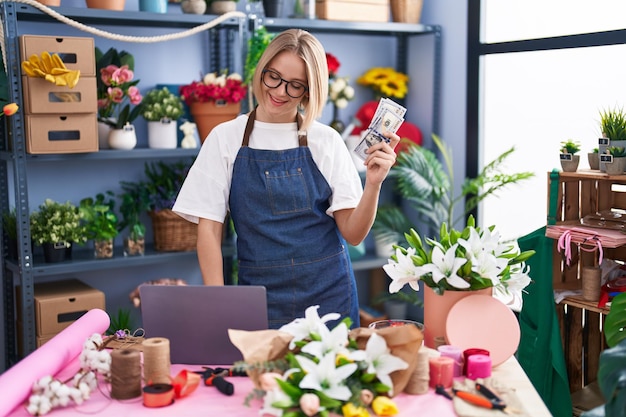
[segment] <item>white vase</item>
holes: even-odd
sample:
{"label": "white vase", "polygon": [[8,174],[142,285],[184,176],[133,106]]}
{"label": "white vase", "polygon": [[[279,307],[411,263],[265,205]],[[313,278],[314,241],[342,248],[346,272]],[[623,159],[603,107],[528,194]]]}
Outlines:
{"label": "white vase", "polygon": [[112,130],[111,126],[103,122],[98,122],[98,139],[99,149],[109,149],[108,139],[110,131]]}
{"label": "white vase", "polygon": [[133,125],[127,124],[121,129],[112,129],[109,134],[108,141],[109,147],[112,149],[125,150],[129,150],[135,148],[137,141],[136,133]]}
{"label": "white vase", "polygon": [[177,142],[178,138],[177,125],[176,121],[168,119],[163,119],[160,121],[150,121],[147,123],[148,127],[148,142],[149,148],[156,149],[172,149],[177,148]]}

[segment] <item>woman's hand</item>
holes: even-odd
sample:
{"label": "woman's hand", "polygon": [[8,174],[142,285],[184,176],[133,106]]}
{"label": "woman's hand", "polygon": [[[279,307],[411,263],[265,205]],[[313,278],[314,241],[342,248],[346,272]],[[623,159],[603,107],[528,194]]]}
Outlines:
{"label": "woman's hand", "polygon": [[384,141],[377,144],[373,145],[366,151],[368,155],[364,163],[366,167],[366,181],[375,184],[381,184],[388,174],[391,168],[395,164],[396,158],[396,154],[394,150],[400,141],[400,138],[396,133],[386,132],[382,134],[391,141],[388,143]]}

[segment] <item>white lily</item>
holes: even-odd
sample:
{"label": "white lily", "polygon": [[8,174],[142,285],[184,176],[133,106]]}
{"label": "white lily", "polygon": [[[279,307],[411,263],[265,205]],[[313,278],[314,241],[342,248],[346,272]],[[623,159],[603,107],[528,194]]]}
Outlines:
{"label": "white lily", "polygon": [[323,393],[329,397],[335,399],[342,401],[348,400],[352,394],[349,388],[344,385],[345,380],[357,370],[357,364],[351,363],[335,368],[335,355],[331,353],[322,357],[318,364],[306,357],[298,355],[296,358],[299,364],[306,374],[300,383],[300,388],[305,389],[312,389]]}
{"label": "white lily", "polygon": [[435,283],[439,283],[440,280],[445,278],[448,283],[456,288],[462,289],[469,288],[470,284],[456,274],[459,268],[467,262],[467,258],[456,258],[456,250],[458,246],[457,242],[447,250],[445,254],[438,244],[433,247],[431,259],[432,263],[424,265],[423,268],[432,274],[432,278]]}
{"label": "white lily", "polygon": [[368,364],[367,373],[375,373],[380,382],[390,387],[390,395],[393,395],[393,384],[390,375],[394,371],[408,368],[408,364],[402,359],[391,354],[384,338],[376,333],[373,333],[369,338],[366,345],[365,356],[365,360]]}
{"label": "white lily", "polygon": [[340,319],[340,314],[336,313],[329,313],[320,318],[317,311],[319,309],[319,305],[317,305],[308,307],[305,311],[305,318],[298,318],[287,324],[282,326],[279,330],[292,334],[294,338],[290,341],[289,348],[292,349],[295,347],[295,343],[299,341],[307,338],[312,334],[320,334],[321,329],[327,328],[325,323],[329,321]]}
{"label": "white lily", "polygon": [[311,341],[302,347],[302,351],[321,359],[325,355],[330,353],[335,354],[347,354],[348,336],[348,328],[345,323],[341,322],[331,331],[325,325],[320,328],[321,341]]}
{"label": "white lily", "polygon": [[416,252],[415,248],[409,247],[405,256],[399,248],[397,248],[395,253],[397,260],[389,259],[387,264],[383,266],[383,269],[392,280],[389,286],[389,293],[395,293],[399,291],[408,283],[414,291],[419,291],[419,285],[420,277],[428,272],[421,267],[414,265],[413,261],[411,258]]}

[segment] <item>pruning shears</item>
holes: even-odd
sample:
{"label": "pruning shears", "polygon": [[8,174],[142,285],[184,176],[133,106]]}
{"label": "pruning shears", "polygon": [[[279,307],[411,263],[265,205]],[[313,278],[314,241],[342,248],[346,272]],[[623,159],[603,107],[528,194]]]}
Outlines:
{"label": "pruning shears", "polygon": [[[517,414],[521,411],[508,407],[507,405],[500,397],[484,385],[479,383],[475,383],[475,387],[479,394],[474,393],[467,391],[452,388],[452,393],[456,396],[471,404],[484,408],[503,411],[503,412],[508,414],[513,413]],[[437,394],[442,395],[449,399],[453,397],[446,391],[442,385],[438,385],[435,390]]]}

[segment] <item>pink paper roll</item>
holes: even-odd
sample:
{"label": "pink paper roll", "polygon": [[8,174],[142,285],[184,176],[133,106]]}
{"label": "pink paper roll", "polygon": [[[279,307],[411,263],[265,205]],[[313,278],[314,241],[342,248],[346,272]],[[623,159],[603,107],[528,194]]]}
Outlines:
{"label": "pink paper roll", "polygon": [[77,357],[81,352],[85,341],[95,333],[103,334],[108,328],[110,324],[110,318],[105,311],[98,309],[92,309],[85,314],[46,343],[6,371],[0,377],[0,391],[3,399],[0,403],[0,416],[5,417],[15,408],[20,405],[29,397],[33,383],[40,378],[47,375],[55,375]]}
{"label": "pink paper roll", "polygon": [[486,355],[480,354],[475,354],[467,357],[467,377],[470,379],[475,380],[478,378],[487,378],[491,376],[492,364],[491,357]]}

